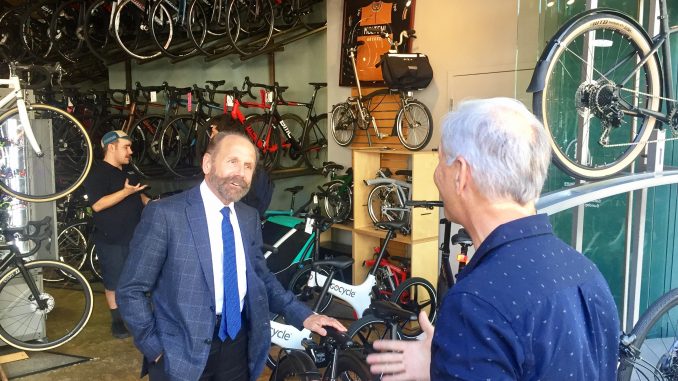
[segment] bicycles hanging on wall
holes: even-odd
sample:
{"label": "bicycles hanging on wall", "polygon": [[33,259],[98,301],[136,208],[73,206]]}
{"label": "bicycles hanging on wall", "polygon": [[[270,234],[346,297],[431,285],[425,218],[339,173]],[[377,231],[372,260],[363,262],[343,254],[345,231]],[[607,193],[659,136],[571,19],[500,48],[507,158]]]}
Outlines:
{"label": "bicycles hanging on wall", "polygon": [[[671,62],[671,35],[678,27],[670,27],[666,0],[659,0],[659,33],[652,37],[635,19],[617,10],[600,8],[583,12],[566,22],[547,44],[536,66],[528,91],[534,93],[533,110],[542,121],[549,134],[549,140],[553,150],[553,163],[569,175],[579,179],[593,180],[611,176],[627,168],[644,150],[653,129],[667,127],[675,136],[678,129],[678,101],[675,95]],[[667,137],[667,141],[678,137]]]}

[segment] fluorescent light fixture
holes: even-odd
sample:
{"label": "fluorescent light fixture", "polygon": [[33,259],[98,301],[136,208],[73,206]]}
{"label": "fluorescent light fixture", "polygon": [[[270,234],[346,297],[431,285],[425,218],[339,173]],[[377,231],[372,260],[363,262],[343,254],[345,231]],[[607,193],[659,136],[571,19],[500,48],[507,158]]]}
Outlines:
{"label": "fluorescent light fixture", "polygon": [[546,2],[546,6],[549,7],[553,7],[551,6],[555,5],[555,1],[553,0],[549,0]]}

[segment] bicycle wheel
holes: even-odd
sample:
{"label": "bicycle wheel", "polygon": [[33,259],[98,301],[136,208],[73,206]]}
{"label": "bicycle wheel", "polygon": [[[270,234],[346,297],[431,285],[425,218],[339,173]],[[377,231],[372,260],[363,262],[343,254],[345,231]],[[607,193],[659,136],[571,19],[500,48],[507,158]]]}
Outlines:
{"label": "bicycle wheel", "polygon": [[[374,316],[366,315],[352,323],[348,328],[347,334],[353,341],[361,346],[365,354],[375,353],[372,343],[377,340],[387,339],[391,339],[392,335],[392,331],[391,326],[385,323],[385,321]],[[400,338],[400,335],[396,331],[396,335]]]}
{"label": "bicycle wheel", "polygon": [[409,150],[416,151],[423,149],[429,142],[432,136],[433,130],[432,116],[429,109],[422,103],[416,100],[411,100],[404,105],[397,114],[396,121],[396,128],[398,137],[402,145]]}
{"label": "bicycle wheel", "polygon": [[80,23],[84,21],[84,16],[87,6],[83,0],[72,0],[61,4],[58,8],[51,19],[50,28],[50,34],[56,46],[56,50],[59,55],[70,62],[75,63],[85,47],[83,31]]}
{"label": "bicycle wheel", "polygon": [[[313,266],[309,264],[303,267],[295,273],[290,281],[288,288],[297,298],[308,305],[313,308],[317,302],[318,294],[314,292],[309,295],[306,290],[311,271],[313,270]],[[329,306],[333,300],[334,296],[328,293],[325,296],[319,307],[318,311],[314,312],[320,313],[324,312]],[[317,271],[324,276],[329,276],[329,271],[322,267]]]}
{"label": "bicycle wheel", "polygon": [[639,380],[678,380],[678,307],[678,289],[673,289],[662,296],[649,307],[633,328],[629,335],[635,338],[628,347],[622,342],[620,349],[618,381]]}
{"label": "bicycle wheel", "polygon": [[0,52],[3,57],[8,57],[8,60],[17,61],[22,61],[24,57],[28,54],[22,40],[21,31],[23,23],[23,15],[25,12],[26,5],[13,7],[5,11],[0,16],[0,41],[4,42],[0,46]]}
{"label": "bicycle wheel", "polygon": [[548,133],[553,152],[553,162],[567,174],[576,178],[592,180],[610,176],[629,166],[642,151],[655,124],[655,118],[644,116],[634,110],[641,108],[659,113],[661,89],[659,67],[654,53],[640,68],[634,68],[651,49],[650,43],[643,32],[622,18],[615,15],[599,13],[583,17],[567,30],[558,32],[555,37],[558,43],[542,54],[550,57],[543,75],[544,89],[533,94],[533,111],[542,121]]}
{"label": "bicycle wheel", "polygon": [[355,137],[356,123],[357,123],[356,118],[349,104],[345,103],[341,103],[334,106],[331,113],[332,117],[331,121],[332,135],[337,144],[341,146],[349,146]]}
{"label": "bicycle wheel", "polygon": [[332,182],[327,188],[327,194],[322,205],[326,215],[331,219],[333,223],[341,223],[347,220],[352,210],[352,192],[350,187],[341,182]]}
{"label": "bicycle wheel", "polygon": [[286,114],[281,116],[281,120],[279,122],[282,127],[283,123],[289,130],[290,134],[298,143],[299,150],[296,149],[286,138],[282,131],[280,131],[283,151],[279,154],[278,165],[281,169],[287,169],[299,167],[300,164],[303,157],[302,139],[303,139],[304,120],[295,114]]}
{"label": "bicycle wheel", "polygon": [[[79,222],[70,225],[60,231],[57,237],[58,246],[57,251],[59,260],[80,271],[86,260],[87,254],[87,240],[83,232],[88,222]],[[44,280],[51,282],[62,281],[70,274],[66,272],[53,272],[55,273],[45,274]]]}
{"label": "bicycle wheel", "polygon": [[132,156],[130,162],[131,167],[142,177],[150,177],[151,175],[164,174],[165,168],[160,157],[159,141],[154,139],[156,132],[161,129],[165,121],[164,116],[154,115],[149,115],[137,120],[128,133],[132,141]]}
{"label": "bicycle wheel", "polygon": [[[153,41],[153,36],[151,23],[162,23],[162,20],[169,20],[170,16],[169,12],[164,5],[160,5],[161,13],[164,17],[149,17],[150,10],[146,10],[147,4],[144,2],[138,2],[135,0],[122,0],[118,5],[117,9],[114,15],[113,29],[113,33],[120,48],[124,50],[130,57],[142,60],[158,57],[162,54]],[[171,33],[167,35],[167,39],[161,43],[163,47],[167,48],[171,42]]]}
{"label": "bicycle wheel", "polygon": [[406,212],[402,210],[406,208],[393,185],[387,184],[381,184],[374,187],[370,192],[368,196],[368,213],[373,223],[393,221],[404,221]]}
{"label": "bicycle wheel", "polygon": [[240,55],[248,55],[256,53],[267,47],[271,39],[274,27],[274,12],[270,0],[257,0],[258,4],[253,1],[245,0],[231,0],[229,6],[227,17],[227,35],[232,46]]}
{"label": "bicycle wheel", "polygon": [[89,267],[93,274],[97,280],[102,281],[103,279],[102,272],[98,258],[95,244],[92,243],[88,251]]}
{"label": "bicycle wheel", "polygon": [[[368,365],[367,365],[365,357],[354,351],[339,351],[336,367],[337,379],[341,380],[362,381],[372,381],[374,376],[371,373]],[[329,379],[330,366],[325,371],[324,379]]]}
{"label": "bicycle wheel", "polygon": [[280,135],[276,129],[272,126],[270,114],[265,115],[257,115],[245,121],[245,128],[248,135],[260,152],[260,159],[266,169],[270,170],[276,167],[278,163],[280,154],[282,150],[282,145],[280,142]]}
{"label": "bicycle wheel", "polygon": [[[29,290],[27,281],[19,271],[9,271],[0,278],[0,310],[3,316],[0,320],[0,338],[12,346],[24,350],[36,351],[52,349],[69,341],[79,334],[89,320],[93,305],[93,297],[91,287],[83,275],[73,268],[63,263],[52,261],[34,261],[23,264],[32,276],[32,282],[39,286],[43,278],[54,272],[68,274],[66,283],[42,283],[43,289],[39,297],[46,302],[46,308],[40,307]],[[44,328],[47,337],[41,337]]]}
{"label": "bicycle wheel", "polygon": [[21,30],[22,41],[27,52],[34,58],[40,61],[44,61],[53,53],[54,47],[50,34],[50,22],[59,4],[57,0],[47,0],[36,3],[29,7],[24,15]]}
{"label": "bicycle wheel", "polygon": [[32,130],[43,152],[42,156],[36,155],[30,144],[25,138],[25,127],[20,121],[18,108],[12,108],[0,116],[0,135],[5,141],[5,154],[0,156],[0,189],[14,197],[31,202],[47,202],[55,200],[70,193],[82,184],[90,169],[92,162],[92,146],[86,131],[79,121],[69,114],[55,107],[40,104],[26,105],[29,120],[32,121]]}
{"label": "bicycle wheel", "polygon": [[[391,297],[390,301],[395,303],[418,316],[421,311],[426,311],[429,321],[434,322],[437,316],[438,303],[436,292],[432,284],[426,279],[417,277],[413,277],[406,280],[398,286]],[[398,325],[398,334],[402,337],[408,339],[413,339],[418,337],[423,332],[420,327],[418,321],[408,321]]]}
{"label": "bicycle wheel", "polygon": [[[159,50],[164,55],[170,58],[179,58],[189,56],[197,52],[197,46],[191,41],[195,41],[198,45],[203,43],[206,33],[206,25],[205,14],[201,5],[197,1],[187,13],[182,7],[178,7],[169,1],[163,1],[155,4],[153,8],[152,13],[155,22],[150,23],[153,40]],[[165,11],[169,12],[169,18],[164,18]],[[189,22],[188,18],[194,19]]]}
{"label": "bicycle wheel", "polygon": [[316,116],[310,120],[309,126],[304,133],[302,147],[306,164],[311,168],[317,170],[322,168],[323,163],[327,161],[327,149],[328,145],[327,134],[327,114],[325,113]]}
{"label": "bicycle wheel", "polygon": [[84,25],[82,25],[85,42],[91,53],[104,63],[108,61],[106,54],[112,47],[111,40],[111,35],[108,28],[111,26],[112,8],[109,0],[100,0],[91,4],[86,11]]}
{"label": "bicycle wheel", "polygon": [[307,381],[320,380],[320,375],[313,360],[305,353],[300,351],[292,351],[280,360],[279,364],[272,373],[269,379],[271,381],[286,381],[290,380],[301,381]]}

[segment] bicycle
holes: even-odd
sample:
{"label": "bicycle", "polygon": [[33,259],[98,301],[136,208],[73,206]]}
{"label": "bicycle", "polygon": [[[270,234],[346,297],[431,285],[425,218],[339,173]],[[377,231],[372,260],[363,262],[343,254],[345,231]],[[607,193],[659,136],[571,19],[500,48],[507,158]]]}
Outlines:
{"label": "bicycle", "polygon": [[410,200],[411,190],[411,184],[412,170],[396,170],[395,174],[401,176],[405,176],[409,181],[404,181],[391,178],[392,174],[388,168],[383,168],[378,170],[376,178],[365,180],[366,185],[370,186],[374,185],[368,196],[368,213],[373,223],[388,221],[403,221],[407,222],[408,229],[403,234],[409,234],[409,225],[411,214],[410,208],[406,206],[406,202]]}
{"label": "bicycle", "polygon": [[326,216],[331,219],[333,223],[341,223],[352,219],[353,189],[353,173],[352,168],[347,168],[344,175],[338,175],[337,171],[343,170],[344,166],[331,162],[323,162],[322,174],[329,177],[330,181],[323,184],[320,187],[325,195],[323,202],[323,208]]}
{"label": "bicycle", "polygon": [[[0,85],[8,86],[12,91],[0,100],[0,109],[5,109],[0,118],[0,139],[6,142],[0,151],[0,190],[22,200],[32,202],[47,202],[55,200],[70,193],[82,184],[90,169],[93,160],[92,145],[86,130],[80,122],[67,112],[46,104],[28,102],[25,98],[25,89],[43,87],[50,83],[52,74],[62,75],[61,65],[50,66],[21,66],[10,62],[9,79],[0,79]],[[50,173],[54,173],[54,182],[41,187],[34,184],[26,187],[28,176],[46,179]],[[17,72],[28,72],[42,79],[28,85],[20,80]],[[38,130],[33,127],[33,123],[39,120],[45,120]],[[15,106],[9,109],[4,108],[14,100]]]}
{"label": "bicycle", "polygon": [[[84,276],[72,267],[57,261],[27,259],[39,250],[43,241],[51,237],[51,218],[47,217],[37,222],[29,222],[26,226],[13,228],[5,227],[1,229],[5,241],[0,243],[0,251],[9,253],[0,261],[0,321],[0,339],[21,350],[38,351],[53,349],[71,340],[81,332],[90,318],[93,306],[93,296],[91,288]],[[68,274],[64,282],[54,283],[42,282],[46,278],[51,277],[53,273]],[[17,245],[20,240],[34,246],[22,254]]]}
{"label": "bicycle", "polygon": [[[678,108],[671,69],[671,35],[678,27],[669,27],[667,0],[659,0],[659,33],[652,38],[634,18],[613,9],[593,9],[579,14],[566,22],[547,44],[536,66],[527,91],[533,93],[533,110],[548,132],[555,165],[569,175],[578,179],[593,180],[609,177],[627,168],[643,151],[653,129],[661,129],[667,125],[674,134],[678,127]],[[575,152],[568,152],[566,147],[575,141]],[[665,140],[676,140],[672,137]]]}
{"label": "bicycle", "polygon": [[[413,89],[381,89],[363,96],[356,64],[357,47],[365,43],[358,40],[354,45],[346,47],[353,69],[358,95],[334,106],[331,113],[331,121],[332,135],[339,146],[349,146],[354,139],[356,129],[359,128],[366,131],[369,145],[371,146],[371,139],[369,131],[371,125],[377,138],[382,139],[388,135],[379,132],[376,120],[372,113],[380,103],[384,102],[385,98],[397,95],[399,107],[396,116],[393,131],[398,137],[401,143],[406,149],[416,151],[423,149],[431,139],[433,130],[431,111],[421,102],[413,98]],[[384,34],[392,48],[391,52],[397,52],[397,47],[402,45],[405,38],[415,37],[414,31],[403,31],[400,35],[398,42],[391,41],[389,34]],[[381,33],[380,29],[377,33]]]}

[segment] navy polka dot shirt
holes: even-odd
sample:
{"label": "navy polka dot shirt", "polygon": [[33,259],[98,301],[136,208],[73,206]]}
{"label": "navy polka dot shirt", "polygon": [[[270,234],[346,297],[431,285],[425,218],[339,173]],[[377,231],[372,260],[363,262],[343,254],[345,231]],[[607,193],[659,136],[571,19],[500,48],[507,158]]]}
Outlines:
{"label": "navy polka dot shirt", "polygon": [[457,284],[449,291],[442,304],[432,343],[431,380],[615,380],[620,328],[617,309],[606,281],[593,263],[555,236],[546,215],[535,215],[509,222],[496,228],[479,247],[472,259],[459,275]]}

